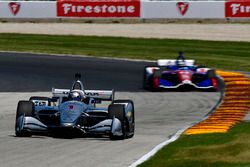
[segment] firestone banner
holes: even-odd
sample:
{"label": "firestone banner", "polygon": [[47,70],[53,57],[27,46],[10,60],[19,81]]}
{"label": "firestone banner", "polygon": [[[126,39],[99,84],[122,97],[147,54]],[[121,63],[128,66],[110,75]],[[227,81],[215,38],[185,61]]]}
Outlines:
{"label": "firestone banner", "polygon": [[46,1],[0,1],[0,18],[13,18],[17,19],[28,18],[34,19],[67,18],[127,18],[154,19],[185,19],[194,18],[203,19],[210,18],[208,19],[219,18],[240,18],[238,19],[250,18],[250,0],[240,0],[218,1],[162,1],[140,0],[68,0]]}
{"label": "firestone banner", "polygon": [[120,18],[129,17],[140,17],[140,0],[87,0],[82,0],[78,1],[72,0],[61,0],[57,1],[57,16],[62,17],[115,17],[122,17]]}
{"label": "firestone banner", "polygon": [[242,1],[237,1],[238,0],[234,1],[229,1],[225,2],[225,17],[234,18],[250,18],[250,1],[248,0],[247,2],[246,0]]}

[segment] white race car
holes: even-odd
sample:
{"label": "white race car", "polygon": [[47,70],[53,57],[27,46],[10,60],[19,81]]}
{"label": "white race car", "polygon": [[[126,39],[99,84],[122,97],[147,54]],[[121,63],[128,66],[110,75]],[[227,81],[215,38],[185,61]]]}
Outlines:
{"label": "white race car", "polygon": [[[112,139],[124,139],[133,137],[135,128],[134,105],[132,100],[114,100],[114,91],[96,90],[85,90],[81,81],[80,80],[80,75],[76,73],[76,79],[70,89],[52,89],[53,97],[43,97],[33,96],[28,101],[24,100],[18,102],[16,117],[15,133],[17,137],[36,135],[45,135],[69,137],[76,136],[87,136],[95,135],[108,136]],[[112,102],[105,108],[96,106],[103,101],[108,101]]]}

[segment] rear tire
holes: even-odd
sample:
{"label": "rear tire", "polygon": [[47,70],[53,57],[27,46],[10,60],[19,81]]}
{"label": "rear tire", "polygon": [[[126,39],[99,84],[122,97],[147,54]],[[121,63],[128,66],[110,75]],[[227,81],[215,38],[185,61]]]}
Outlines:
{"label": "rear tire", "polygon": [[19,101],[18,104],[16,114],[16,121],[15,130],[16,136],[21,137],[29,137],[32,135],[27,131],[21,130],[17,130],[19,126],[18,123],[18,118],[21,116],[32,116],[34,112],[34,103],[30,101]]}
{"label": "rear tire", "polygon": [[209,70],[207,72],[208,78],[212,79],[210,78],[216,78],[217,77],[216,73],[214,69]]}
{"label": "rear tire", "polygon": [[214,92],[216,92],[218,89],[218,76],[216,75],[216,71],[213,69],[212,69],[207,72],[208,78],[212,80],[212,82],[216,82],[214,83],[216,84],[213,83],[213,88],[209,89],[209,91]]}

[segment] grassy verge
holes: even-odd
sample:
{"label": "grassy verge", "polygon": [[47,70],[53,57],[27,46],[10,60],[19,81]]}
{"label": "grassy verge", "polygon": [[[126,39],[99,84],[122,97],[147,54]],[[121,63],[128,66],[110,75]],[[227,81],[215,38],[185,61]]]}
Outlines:
{"label": "grassy verge", "polygon": [[157,153],[154,157],[140,165],[140,167],[190,167],[212,167],[210,166],[219,167],[243,167],[250,166],[250,123],[241,123],[232,128],[229,133],[221,134],[215,134],[193,135],[190,136],[186,135],[182,135],[176,142],[172,143],[165,147]]}
{"label": "grassy verge", "polygon": [[95,56],[116,57],[123,58],[142,59],[155,60],[161,58],[175,58],[178,51],[184,51],[187,58],[197,60],[198,64],[206,65],[212,67],[229,70],[235,70],[250,71],[250,42],[226,42],[208,41],[194,40],[160,39],[125,38],[115,37],[71,36],[34,35],[22,34],[0,34],[0,50],[11,51],[21,51],[45,53],[74,54]]}

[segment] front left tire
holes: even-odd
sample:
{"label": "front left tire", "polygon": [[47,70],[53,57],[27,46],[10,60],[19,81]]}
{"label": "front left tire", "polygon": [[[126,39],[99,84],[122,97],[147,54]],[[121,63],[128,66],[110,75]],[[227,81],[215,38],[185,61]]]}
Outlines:
{"label": "front left tire", "polygon": [[16,120],[15,129],[15,133],[17,137],[30,137],[31,135],[27,130],[23,130],[21,126],[23,126],[22,122],[24,118],[24,116],[32,116],[34,112],[34,103],[30,101],[19,101],[18,104],[16,114]]}

